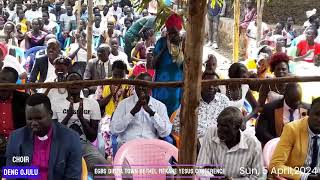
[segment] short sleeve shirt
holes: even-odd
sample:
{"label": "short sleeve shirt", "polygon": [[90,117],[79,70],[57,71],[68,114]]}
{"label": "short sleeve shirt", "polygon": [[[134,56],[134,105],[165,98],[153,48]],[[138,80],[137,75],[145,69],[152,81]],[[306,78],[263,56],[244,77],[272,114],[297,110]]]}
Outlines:
{"label": "short sleeve shirt", "polygon": [[[83,98],[83,115],[86,120],[96,120],[100,121],[101,119],[101,114],[99,105],[97,101],[93,99],[85,98]],[[53,100],[52,105],[53,103],[53,118],[51,119],[57,119],[60,124],[65,117],[66,117],[69,107],[70,103],[67,99],[63,98],[58,98],[60,99]],[[80,135],[80,139],[83,141],[88,142],[88,141],[84,133],[82,125],[77,115],[77,113],[80,103],[74,103],[74,110],[73,115],[68,122],[67,127],[68,127],[76,131]]]}
{"label": "short sleeve shirt", "polygon": [[297,46],[297,49],[301,51],[300,52],[299,56],[301,56],[306,55],[308,51],[314,49],[314,52],[309,56],[304,59],[304,61],[312,63],[313,61],[313,59],[315,55],[319,55],[320,53],[320,44],[318,43],[316,43],[313,45],[312,46],[307,43],[307,40],[303,40],[299,42]]}

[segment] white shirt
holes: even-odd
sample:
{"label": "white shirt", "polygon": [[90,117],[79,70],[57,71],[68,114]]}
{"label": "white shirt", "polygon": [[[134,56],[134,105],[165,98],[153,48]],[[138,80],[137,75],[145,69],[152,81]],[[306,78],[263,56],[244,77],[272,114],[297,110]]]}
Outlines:
{"label": "white shirt", "polygon": [[113,7],[111,7],[108,12],[107,16],[111,16],[116,15],[118,19],[119,20],[120,20],[122,13],[122,9],[119,7],[117,7],[117,11],[116,9],[115,11]]}
{"label": "white shirt", "polygon": [[[83,49],[81,47],[76,56],[76,58],[75,56],[77,62],[87,62],[87,51],[86,51]],[[73,54],[79,47],[79,44],[77,43],[74,43],[70,44],[70,50],[69,54]]]}
{"label": "white shirt", "polygon": [[[83,98],[83,115],[86,120],[95,120],[100,121],[101,119],[101,114],[99,105],[97,101],[93,99],[85,98]],[[59,98],[61,99],[55,99],[52,101],[53,109],[52,107],[53,113],[53,118],[51,119],[57,119],[60,124],[65,117],[66,117],[68,109],[69,109],[70,103],[67,99],[63,98]],[[80,103],[73,103],[74,111],[73,115],[68,122],[67,127],[68,127],[74,130],[79,133],[80,137],[80,140],[84,141],[88,141],[83,131],[83,128],[81,123],[77,116],[77,112]]]}
{"label": "white shirt", "polygon": [[[290,122],[290,114],[289,109],[291,109],[286,103],[284,100],[283,111],[283,119],[284,123],[286,123]],[[300,108],[294,110],[294,112],[293,117],[294,115],[294,120],[296,120],[300,119],[300,114],[299,109]]]}
{"label": "white shirt", "polygon": [[103,32],[103,31],[101,27],[101,24],[99,28],[96,27],[94,23],[93,25],[93,36],[100,36]]}
{"label": "white shirt", "polygon": [[[223,94],[219,93],[216,93],[214,98],[210,103],[206,103],[201,97],[198,109],[198,125],[197,134],[198,138],[203,138],[209,128],[217,125],[217,119],[219,115],[225,108],[229,106],[230,102],[228,98],[228,97]],[[179,134],[180,132],[180,107],[173,122],[173,131]]]}
{"label": "white shirt", "polygon": [[48,31],[49,33],[53,33],[53,29],[57,27],[58,25],[56,22],[49,20],[49,24],[48,25],[44,24],[44,30]]}
{"label": "white shirt", "polygon": [[124,62],[127,66],[128,69],[130,66],[129,64],[127,55],[123,52],[122,51],[118,51],[118,56],[116,56],[111,53],[110,52],[109,58],[109,62],[110,60],[111,65],[116,61],[120,60]]}
{"label": "white shirt", "polygon": [[[242,86],[241,84],[241,89],[242,95],[240,100],[236,101],[230,101],[230,106],[236,107],[240,109],[241,110],[244,106],[244,102],[246,98],[246,96],[249,90],[249,85],[245,84],[243,84]],[[219,88],[222,94],[225,94],[227,97],[227,93],[226,86],[219,86]]]}
{"label": "white shirt", "polygon": [[4,62],[3,67],[10,67],[15,69],[18,73],[20,76],[23,72],[24,73],[27,71],[23,68],[22,64],[20,64],[18,60],[14,56],[8,55],[6,55],[3,62],[3,64]]}
{"label": "white shirt", "polygon": [[167,109],[165,105],[161,102],[155,99],[150,96],[150,98],[148,106],[156,113],[151,117],[143,108],[137,113],[133,116],[130,112],[136,104],[138,100],[136,93],[133,95],[121,101],[118,105],[113,115],[110,126],[110,130],[112,134],[118,135],[118,147],[128,141],[139,138],[152,139],[157,139],[160,137],[166,137],[171,133],[172,125],[169,120],[167,113]]}
{"label": "white shirt", "polygon": [[55,71],[55,67],[53,66],[49,60],[48,58],[48,68],[46,80],[52,82],[53,82],[56,77]]}
{"label": "white shirt", "polygon": [[28,21],[31,22],[33,19],[42,17],[42,13],[40,11],[36,11],[28,10],[25,12],[25,16]]}
{"label": "white shirt", "polygon": [[[75,15],[69,16],[66,14],[62,14],[60,17],[60,22],[63,23],[64,27],[66,30],[70,30],[71,22],[76,22],[76,17]],[[63,27],[62,25],[61,27]]]}

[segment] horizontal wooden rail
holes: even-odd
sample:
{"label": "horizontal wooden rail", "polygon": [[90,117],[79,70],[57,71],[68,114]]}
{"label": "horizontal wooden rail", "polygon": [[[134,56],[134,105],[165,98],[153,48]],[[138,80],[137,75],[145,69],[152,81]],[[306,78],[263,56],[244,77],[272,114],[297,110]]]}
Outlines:
{"label": "horizontal wooden rail", "polygon": [[[170,87],[174,88],[183,87],[183,81],[173,82],[153,82],[137,80],[119,79],[106,79],[104,80],[95,80],[75,81],[61,82],[39,83],[16,84],[8,83],[0,83],[0,89],[27,89],[50,88],[63,88],[72,86],[81,87],[86,87],[102,85],[120,84],[137,85],[146,86],[152,88],[166,87]],[[313,82],[320,81],[320,76],[316,76],[304,77],[292,76],[294,77],[276,78],[264,79],[246,78],[232,79],[210,80],[202,80],[202,86],[217,85],[240,84],[270,84],[277,83],[300,82]]]}

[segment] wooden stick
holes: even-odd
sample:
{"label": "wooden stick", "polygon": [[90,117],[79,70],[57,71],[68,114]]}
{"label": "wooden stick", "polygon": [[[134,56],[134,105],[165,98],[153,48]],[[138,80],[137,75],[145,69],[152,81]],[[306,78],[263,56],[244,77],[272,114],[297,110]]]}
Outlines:
{"label": "wooden stick", "polygon": [[87,61],[89,61],[92,57],[92,47],[93,31],[93,20],[94,22],[93,13],[93,0],[88,0],[88,18],[87,35]]}
{"label": "wooden stick", "polygon": [[81,20],[81,14],[80,16],[81,12],[81,0],[76,1],[79,3],[76,5],[79,5],[75,8],[77,8],[77,19],[76,17],[77,21],[77,28],[81,27],[80,26],[80,20],[81,22],[80,18]]}
{"label": "wooden stick", "polygon": [[256,42],[257,40],[257,46],[259,46],[261,39],[261,31],[263,20],[263,16],[264,4],[265,0],[257,0],[257,37]]}
{"label": "wooden stick", "polygon": [[233,60],[234,62],[238,62],[239,56],[239,50],[240,32],[240,0],[234,0],[234,27],[233,44]]}
{"label": "wooden stick", "polygon": [[[168,82],[153,82],[137,80],[119,79],[106,79],[104,80],[97,80],[75,81],[61,82],[39,83],[18,84],[10,83],[0,83],[0,89],[27,89],[50,88],[64,88],[72,86],[82,87],[86,87],[102,85],[123,84],[144,86],[152,88],[166,87],[170,87],[174,88],[183,87],[184,83],[180,81]],[[300,82],[320,82],[320,76],[301,77],[297,76],[292,76],[294,77],[276,78],[261,79],[249,78],[230,79],[214,80],[205,80],[201,81],[202,86],[216,85],[215,86],[221,85],[240,84],[247,84],[251,85],[258,84],[274,84]]]}
{"label": "wooden stick", "polygon": [[[181,143],[181,147],[179,153],[179,164],[196,164],[197,136],[198,114],[197,106],[198,108],[199,103],[201,88],[201,72],[204,34],[205,16],[207,4],[207,0],[188,0],[188,21],[186,31],[187,31],[186,40],[185,54],[184,69],[184,83],[183,90],[184,88],[181,115],[181,119],[180,123]],[[195,171],[195,166],[187,167],[193,170],[193,176]],[[179,176],[185,176],[185,173],[179,173]],[[178,167],[181,168],[187,168],[185,167]]]}

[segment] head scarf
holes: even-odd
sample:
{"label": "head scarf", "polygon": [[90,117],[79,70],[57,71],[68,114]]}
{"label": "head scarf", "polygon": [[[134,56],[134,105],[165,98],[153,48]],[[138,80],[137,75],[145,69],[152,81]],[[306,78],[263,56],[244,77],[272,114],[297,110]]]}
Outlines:
{"label": "head scarf", "polygon": [[317,13],[317,10],[316,9],[312,9],[314,10],[306,11],[306,15],[308,19],[309,18]]}
{"label": "head scarf", "polygon": [[0,42],[0,50],[2,53],[2,57],[0,57],[0,59],[4,59],[4,58],[8,53],[8,48],[6,44],[2,42]]}
{"label": "head scarf", "polygon": [[176,29],[180,31],[181,30],[182,30],[183,25],[183,21],[182,17],[176,14],[172,14],[171,17],[170,15],[166,21],[165,25],[166,29],[178,28]]}

